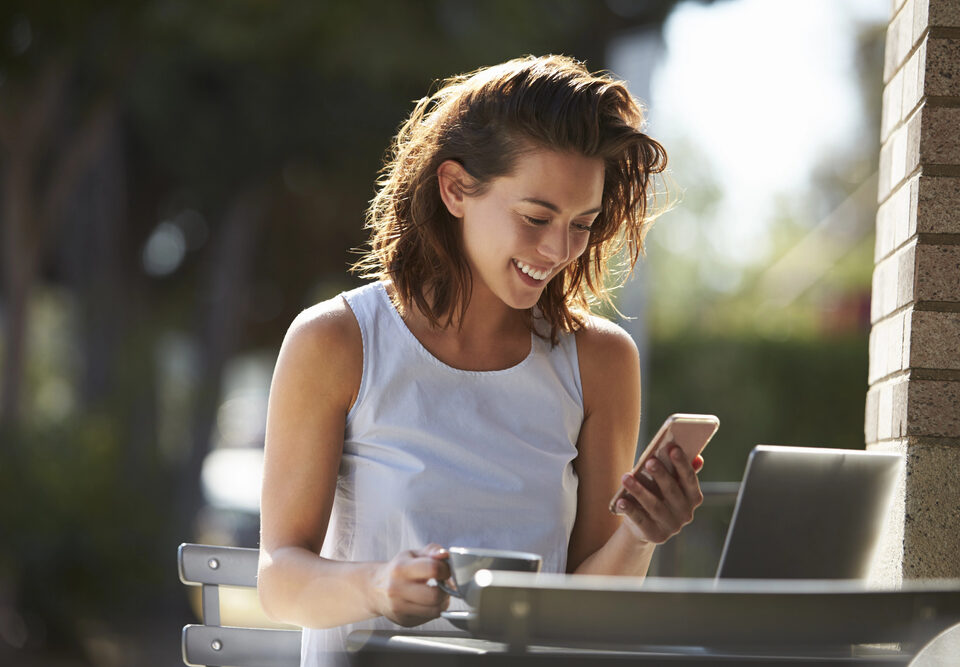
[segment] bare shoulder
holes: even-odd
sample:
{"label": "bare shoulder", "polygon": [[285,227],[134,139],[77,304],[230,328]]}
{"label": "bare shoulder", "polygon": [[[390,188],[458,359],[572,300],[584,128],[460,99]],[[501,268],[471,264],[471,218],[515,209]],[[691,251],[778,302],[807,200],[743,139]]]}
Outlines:
{"label": "bare shoulder", "polygon": [[598,316],[590,316],[585,323],[585,327],[576,333],[578,355],[580,359],[581,371],[597,369],[603,372],[620,365],[639,363],[639,354],[635,343],[629,334],[618,325]]}
{"label": "bare shoulder", "polygon": [[276,370],[302,389],[347,401],[351,406],[359,386],[362,374],[363,352],[361,331],[355,316],[342,297],[338,296],[308,308],[300,313],[290,325],[281,348]]}
{"label": "bare shoulder", "polygon": [[637,346],[631,337],[623,328],[601,317],[590,316],[585,323],[585,327],[576,333],[576,337],[580,371],[585,403],[589,410],[591,406],[605,403],[610,397],[638,394],[640,377],[639,356]]}
{"label": "bare shoulder", "polygon": [[294,319],[289,328],[284,344],[291,342],[301,346],[316,346],[361,344],[360,328],[352,311],[340,295],[306,308]]}

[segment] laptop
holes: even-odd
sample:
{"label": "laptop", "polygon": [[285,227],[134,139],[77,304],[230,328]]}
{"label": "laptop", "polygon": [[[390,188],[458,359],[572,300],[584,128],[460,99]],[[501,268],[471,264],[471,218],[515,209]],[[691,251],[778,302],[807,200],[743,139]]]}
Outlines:
{"label": "laptop", "polygon": [[717,579],[861,579],[867,576],[883,525],[904,467],[904,459],[900,454],[839,449],[758,445],[750,453],[719,563]]}

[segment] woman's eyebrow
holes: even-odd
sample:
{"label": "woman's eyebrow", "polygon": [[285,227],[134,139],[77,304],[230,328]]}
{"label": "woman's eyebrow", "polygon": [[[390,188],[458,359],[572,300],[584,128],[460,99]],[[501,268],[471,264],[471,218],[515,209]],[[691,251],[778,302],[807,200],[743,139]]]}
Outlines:
{"label": "woman's eyebrow", "polygon": [[[548,201],[536,198],[524,198],[520,201],[539,205],[559,214],[561,212],[558,206]],[[575,217],[601,212],[602,208],[600,206],[584,211]]]}

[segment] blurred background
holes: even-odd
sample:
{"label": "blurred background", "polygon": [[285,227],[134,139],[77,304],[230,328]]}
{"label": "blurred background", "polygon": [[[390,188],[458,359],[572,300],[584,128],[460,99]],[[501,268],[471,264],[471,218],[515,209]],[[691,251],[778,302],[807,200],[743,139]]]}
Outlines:
{"label": "blurred background", "polygon": [[[179,665],[179,627],[193,619],[190,597],[176,578],[175,549],[183,541],[257,547],[259,481],[266,401],[272,369],[286,326],[300,310],[358,283],[346,270],[365,240],[362,217],[391,134],[435,79],[524,54],[566,53],[624,78],[649,108],[649,133],[664,144],[670,156],[669,193],[680,201],[648,235],[648,255],[617,299],[644,357],[644,434],[651,434],[671,412],[711,412],[722,420],[701,476],[706,482],[739,481],[749,450],[757,443],[862,448],[883,46],[889,3],[885,0],[525,0],[316,1],[200,0],[61,1],[3,2],[0,22],[0,663],[30,665]],[[709,505],[654,566],[661,575],[712,576],[729,515],[729,502]]]}

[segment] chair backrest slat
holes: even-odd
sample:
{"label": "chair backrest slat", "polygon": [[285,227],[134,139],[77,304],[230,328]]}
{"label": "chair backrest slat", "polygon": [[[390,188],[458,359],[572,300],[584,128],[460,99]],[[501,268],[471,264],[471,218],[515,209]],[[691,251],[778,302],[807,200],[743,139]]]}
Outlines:
{"label": "chair backrest slat", "polygon": [[189,585],[204,584],[211,584],[250,587],[256,587],[258,549],[190,544],[181,544],[178,553],[179,574],[182,582]]}
{"label": "chair backrest slat", "polygon": [[201,600],[203,625],[184,625],[181,638],[183,661],[188,665],[247,667],[298,667],[300,659],[301,630],[292,630],[220,626],[219,585],[256,588],[258,549],[191,544],[181,544],[178,550],[178,563],[179,577],[184,584],[202,586]]}
{"label": "chair backrest slat", "polygon": [[214,627],[203,625],[188,625],[183,628],[182,643],[184,662],[188,665],[229,665],[233,667],[295,667],[299,665],[301,632],[296,630],[281,630],[254,628]]}

